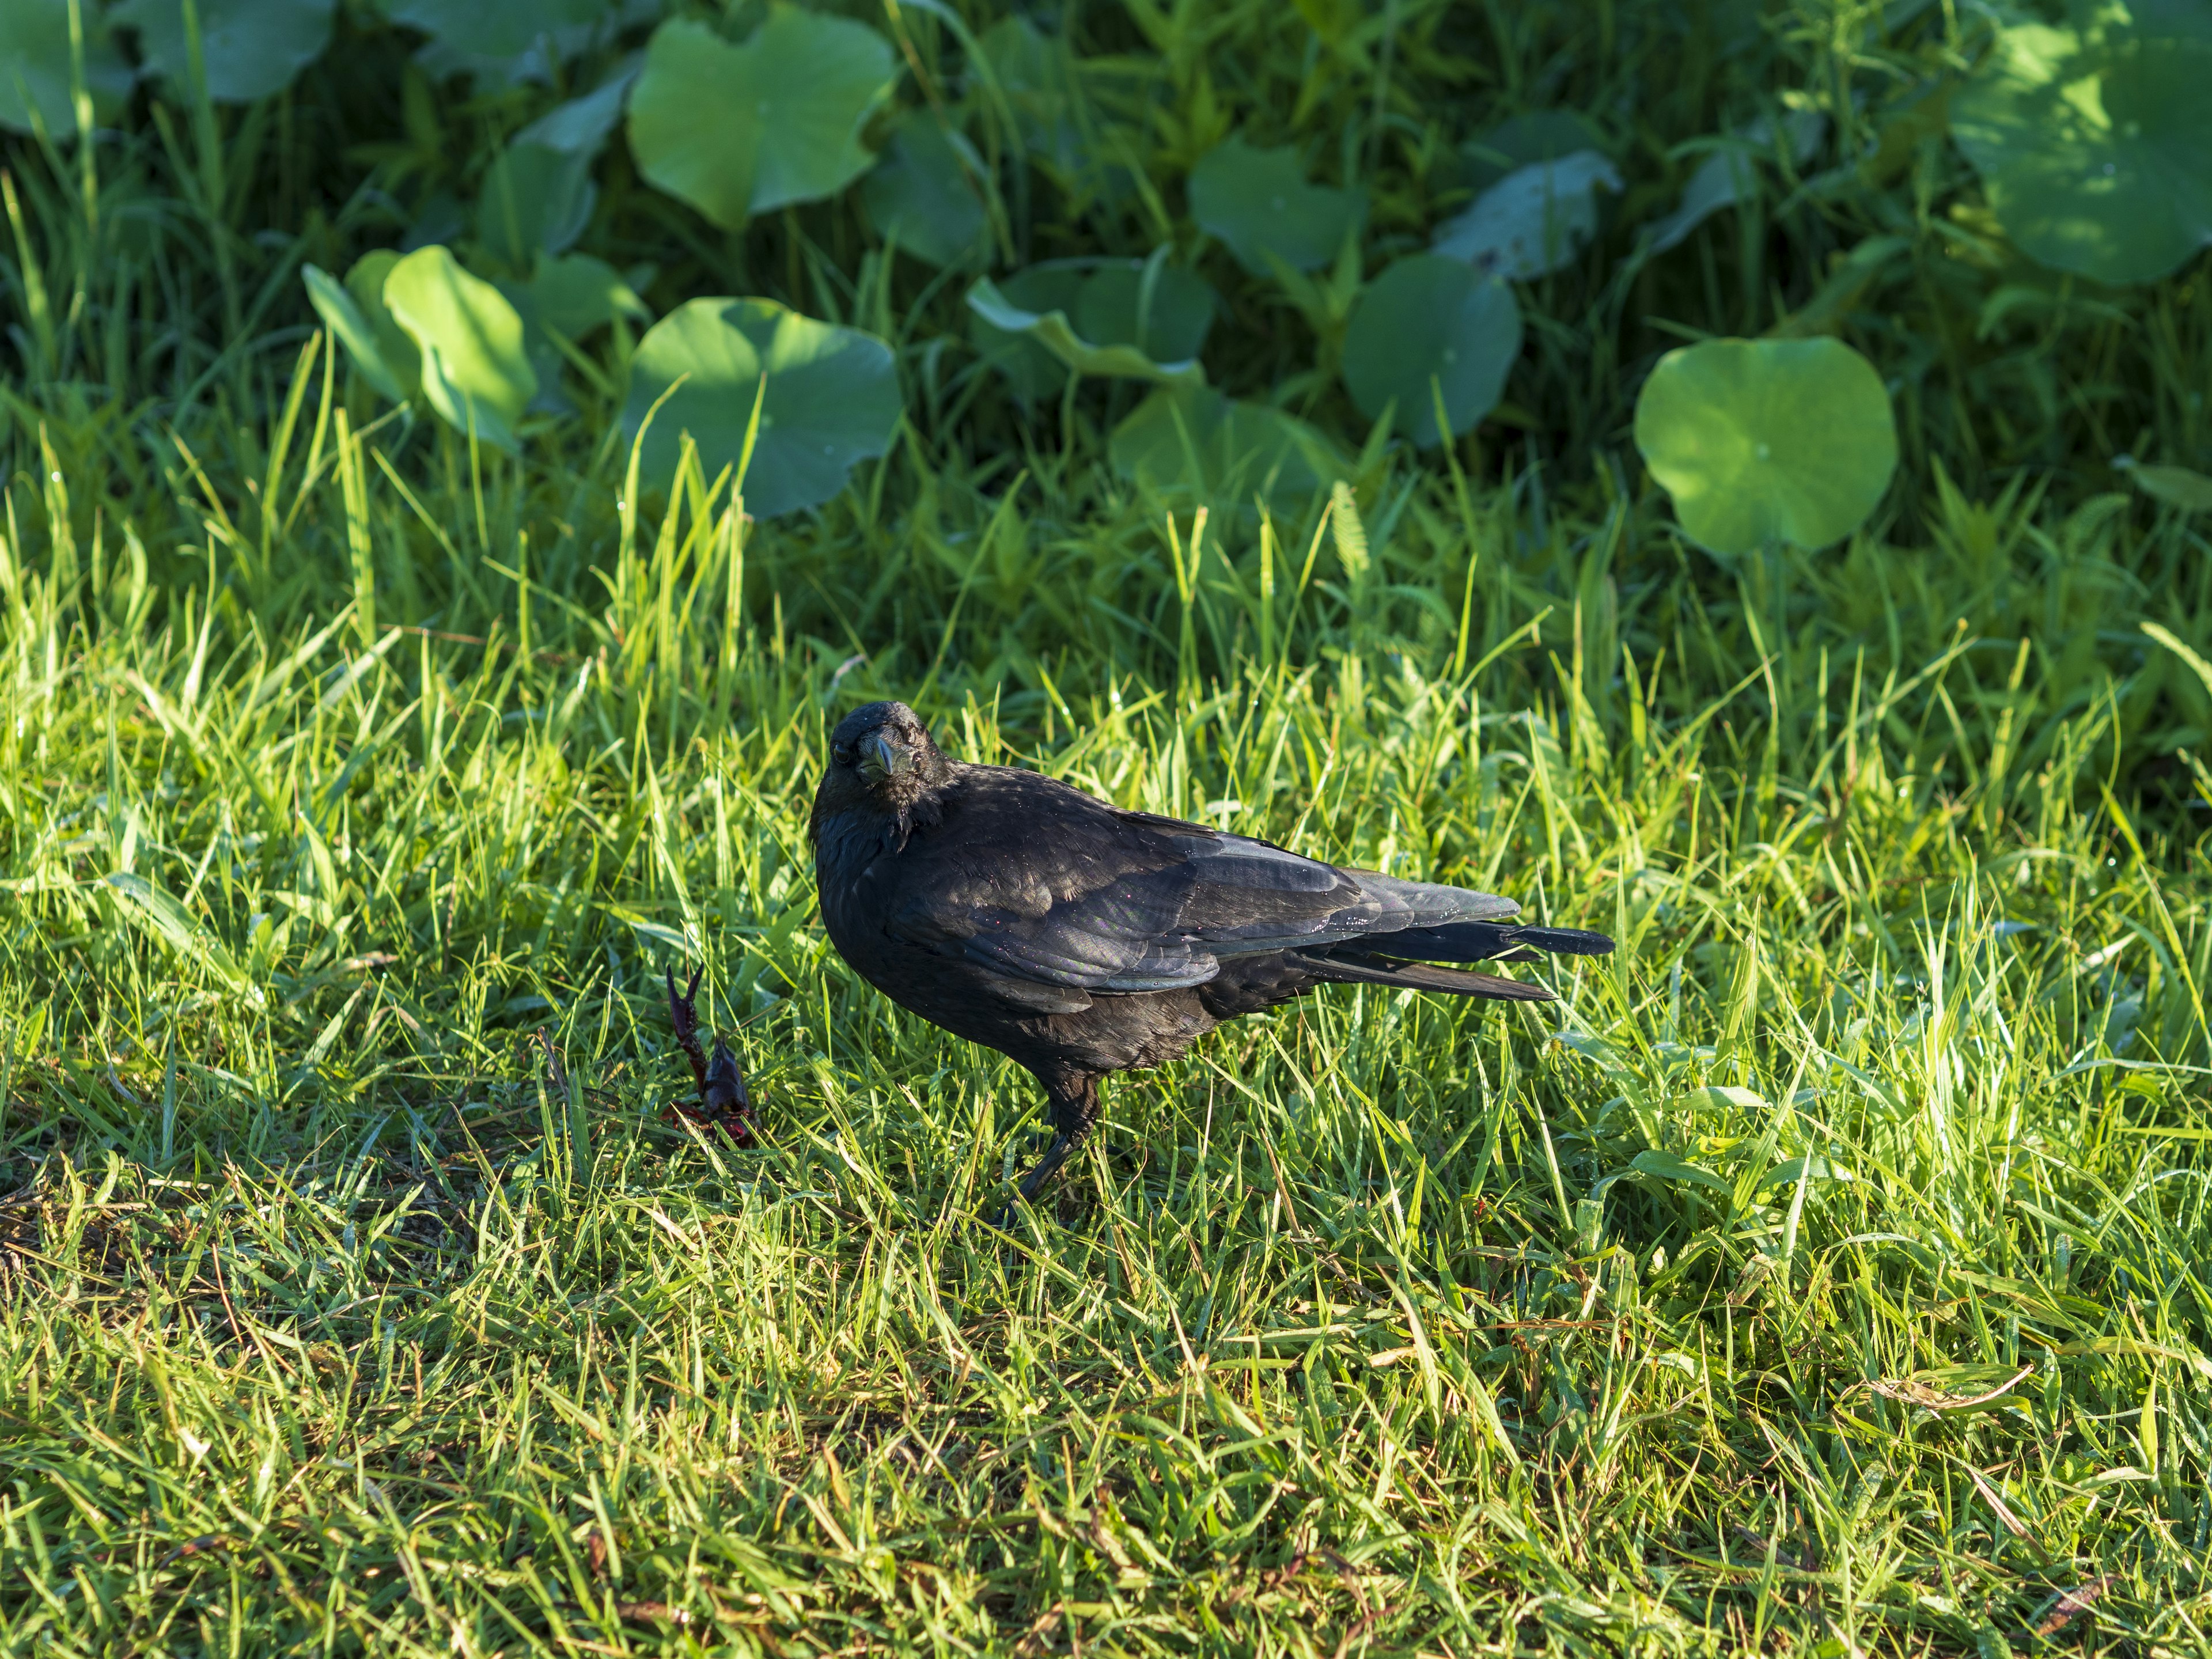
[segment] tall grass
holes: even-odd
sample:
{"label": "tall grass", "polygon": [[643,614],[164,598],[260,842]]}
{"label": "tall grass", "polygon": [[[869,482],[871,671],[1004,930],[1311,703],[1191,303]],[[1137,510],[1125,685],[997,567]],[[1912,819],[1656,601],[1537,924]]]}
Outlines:
{"label": "tall grass", "polygon": [[[982,1647],[1433,1651],[1516,1645],[1987,1647],[2063,1620],[2139,1647],[2185,1648],[2205,1613],[2204,986],[2212,960],[2201,853],[2112,787],[2141,688],[1965,632],[1917,665],[1785,633],[1716,696],[1717,625],[1673,589],[1680,641],[1645,655],[1593,543],[1567,587],[1543,542],[1476,562],[1466,670],[1366,607],[1390,544],[1280,541],[1272,602],[1212,572],[1187,520],[1178,531],[1200,672],[1158,679],[1070,653],[1018,707],[939,637],[853,661],[752,600],[763,549],[720,492],[629,522],[602,568],[476,554],[475,489],[422,516],[335,411],[211,538],[212,584],[172,592],[155,626],[129,538],[106,524],[70,550],[68,481],[16,490],[5,564],[6,1030],[9,1495],[0,1501],[0,1599],[13,1642],[90,1650]],[[1105,1136],[1052,1212],[987,1226],[1035,1129],[1022,1074],[892,1010],[842,968],[815,927],[803,815],[825,722],[840,706],[933,679],[931,708],[957,751],[1038,765],[1135,806],[1204,817],[1330,856],[1513,891],[1537,915],[1613,930],[1622,951],[1565,979],[1557,1008],[1483,1011],[1354,991],[1234,1028],[1174,1068],[1116,1085]],[[665,1120],[678,1081],[659,974],[697,959],[762,1102],[765,1146],[742,1152]],[[398,549],[446,537],[447,628],[385,621]],[[373,574],[298,574],[319,542],[360,550]],[[2100,568],[2068,526],[2038,545],[2058,570]],[[523,517],[516,479],[491,477],[483,524]],[[253,610],[246,562],[267,525],[270,587]],[[1762,626],[1757,570],[1731,628]]]}

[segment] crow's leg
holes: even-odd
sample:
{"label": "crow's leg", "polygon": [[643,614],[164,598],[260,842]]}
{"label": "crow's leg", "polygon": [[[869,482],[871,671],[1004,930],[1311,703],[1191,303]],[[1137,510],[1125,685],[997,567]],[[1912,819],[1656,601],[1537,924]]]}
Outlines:
{"label": "crow's leg", "polygon": [[1098,1113],[1098,1077],[1096,1073],[1072,1073],[1039,1079],[1046,1087],[1048,1110],[1055,1133],[1045,1153],[1023,1179],[1018,1188],[1022,1199],[1033,1202],[1067,1160],[1081,1148]]}

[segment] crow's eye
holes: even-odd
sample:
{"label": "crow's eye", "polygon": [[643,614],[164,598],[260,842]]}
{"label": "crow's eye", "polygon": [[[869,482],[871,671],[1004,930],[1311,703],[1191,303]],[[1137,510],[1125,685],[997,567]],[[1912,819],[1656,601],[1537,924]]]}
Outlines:
{"label": "crow's eye", "polygon": [[851,744],[837,744],[833,745],[831,752],[832,762],[840,766],[849,767],[854,763],[855,752]]}

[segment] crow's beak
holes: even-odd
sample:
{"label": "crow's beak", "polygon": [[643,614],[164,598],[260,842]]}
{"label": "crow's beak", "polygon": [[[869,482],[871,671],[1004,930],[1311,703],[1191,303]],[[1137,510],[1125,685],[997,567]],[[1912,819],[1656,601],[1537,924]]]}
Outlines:
{"label": "crow's beak", "polygon": [[909,753],[895,745],[884,732],[878,731],[861,741],[858,765],[863,778],[871,784],[877,784],[902,775],[913,768],[913,757]]}

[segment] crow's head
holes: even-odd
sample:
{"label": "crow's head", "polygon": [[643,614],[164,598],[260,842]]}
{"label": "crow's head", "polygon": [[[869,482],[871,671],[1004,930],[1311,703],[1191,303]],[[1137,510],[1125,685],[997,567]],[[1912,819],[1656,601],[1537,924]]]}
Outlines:
{"label": "crow's head", "polygon": [[827,765],[817,799],[817,811],[870,808],[897,817],[902,842],[915,805],[936,786],[948,781],[955,767],[934,744],[917,715],[902,702],[882,702],[866,705],[847,716],[833,732]]}

